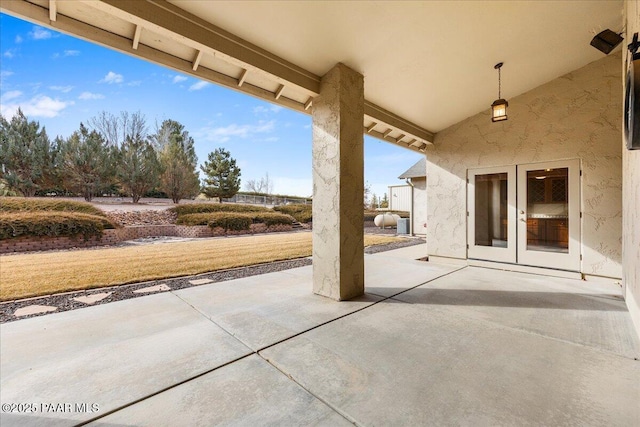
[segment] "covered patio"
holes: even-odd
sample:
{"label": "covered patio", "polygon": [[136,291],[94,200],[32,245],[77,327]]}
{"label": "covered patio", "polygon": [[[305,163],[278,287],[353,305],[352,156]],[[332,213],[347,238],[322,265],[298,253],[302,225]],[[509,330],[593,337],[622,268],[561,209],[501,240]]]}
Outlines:
{"label": "covered patio", "polygon": [[[189,425],[637,425],[640,421],[640,221],[640,152],[624,149],[622,103],[629,57],[626,45],[640,28],[640,0],[532,2],[214,2],[179,0],[100,1],[6,0],[0,6],[5,12],[313,116],[313,266],[14,322],[2,325],[2,403],[87,403],[76,410],[29,414],[2,413],[2,424]],[[363,255],[363,133],[423,154],[427,157],[427,247],[377,255]],[[527,208],[516,209],[512,175],[543,179],[542,172],[567,169],[561,194],[571,192],[571,223],[562,248],[526,262]],[[508,248],[508,257],[494,256],[484,249],[475,256],[470,178],[478,173],[501,185],[509,175],[509,233],[485,238],[494,253]],[[492,123],[488,108],[498,93],[495,64],[502,61],[502,96],[510,101],[509,120]],[[608,27],[626,39],[609,57],[588,45],[593,35]],[[550,205],[554,196],[543,187],[542,202]],[[572,264],[562,264],[565,248]]]}
{"label": "covered patio", "polygon": [[[636,425],[640,417],[640,345],[618,286],[465,266],[437,265],[412,259],[419,255],[414,247],[366,256],[366,295],[341,304],[310,294],[312,278],[311,266],[2,324],[2,401],[37,404],[37,413],[2,413],[2,425],[78,425],[123,426],[146,425],[467,425]],[[74,405],[65,411],[44,406],[61,403]],[[75,404],[86,404],[82,412]]]}

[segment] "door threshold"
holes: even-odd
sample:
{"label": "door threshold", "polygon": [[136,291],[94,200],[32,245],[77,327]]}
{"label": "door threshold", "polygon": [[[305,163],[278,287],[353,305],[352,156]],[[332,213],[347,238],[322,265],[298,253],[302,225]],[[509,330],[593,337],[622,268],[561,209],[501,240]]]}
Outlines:
{"label": "door threshold", "polygon": [[554,277],[566,278],[582,280],[583,276],[581,272],[554,269],[548,268],[506,263],[497,262],[473,259],[468,259],[468,265],[472,266],[495,269],[520,272],[535,274]]}

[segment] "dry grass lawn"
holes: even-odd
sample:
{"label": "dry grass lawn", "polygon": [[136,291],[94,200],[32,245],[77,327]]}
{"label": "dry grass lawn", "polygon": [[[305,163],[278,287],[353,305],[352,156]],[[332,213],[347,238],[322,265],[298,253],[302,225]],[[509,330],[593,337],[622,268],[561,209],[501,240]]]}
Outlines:
{"label": "dry grass lawn", "polygon": [[[312,251],[312,233],[295,233],[226,238],[114,248],[0,256],[0,300],[5,301],[75,290],[79,290],[208,272],[262,263],[310,256]],[[365,246],[387,243],[400,240],[396,237],[365,235]]]}

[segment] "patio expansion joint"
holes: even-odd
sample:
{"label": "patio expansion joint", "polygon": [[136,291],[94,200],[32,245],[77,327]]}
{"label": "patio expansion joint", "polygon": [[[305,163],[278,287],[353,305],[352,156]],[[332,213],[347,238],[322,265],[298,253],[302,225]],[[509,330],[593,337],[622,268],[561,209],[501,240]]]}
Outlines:
{"label": "patio expansion joint", "polygon": [[468,267],[464,266],[460,268],[444,274],[397,293],[388,297],[381,297],[381,299],[358,309],[322,323],[285,338],[276,342],[255,350],[236,336],[216,322],[192,304],[182,298],[173,291],[168,291],[206,319],[246,347],[251,352],[236,358],[220,365],[185,379],[176,383],[127,403],[95,417],[77,424],[77,426],[83,426],[94,422],[114,413],[127,408],[165,392],[185,384],[222,368],[249,357],[255,354],[286,377],[352,424],[359,426],[363,425],[328,402],[314,393],[287,373],[276,366],[261,354],[262,351],[295,338],[301,335],[326,325],[357,313],[387,300],[393,300],[397,302],[403,302],[392,298],[398,295],[416,288],[423,285],[461,270]]}
{"label": "patio expansion joint", "polygon": [[252,352],[252,354],[257,354],[257,350],[254,350],[250,345],[246,343],[230,331],[225,328],[192,304],[177,294],[173,291],[169,291],[172,294],[199,314],[211,323],[222,330],[231,337],[240,343]]}
{"label": "patio expansion joint", "polygon": [[84,426],[99,420],[112,414],[137,404],[148,399],[180,386],[211,373],[219,369],[249,357],[255,354],[252,352],[229,361],[183,380],[142,397],[113,409],[90,419],[81,422],[74,425],[77,427]]}

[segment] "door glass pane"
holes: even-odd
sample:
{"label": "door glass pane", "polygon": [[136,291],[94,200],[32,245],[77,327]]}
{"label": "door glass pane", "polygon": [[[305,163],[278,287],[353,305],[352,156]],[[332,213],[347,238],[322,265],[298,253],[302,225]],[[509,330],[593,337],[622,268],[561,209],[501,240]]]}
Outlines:
{"label": "door glass pane", "polygon": [[508,227],[507,218],[507,173],[475,175],[475,245],[482,246],[507,247],[507,231]]}
{"label": "door glass pane", "polygon": [[527,172],[527,250],[568,253],[568,168],[532,170]]}

